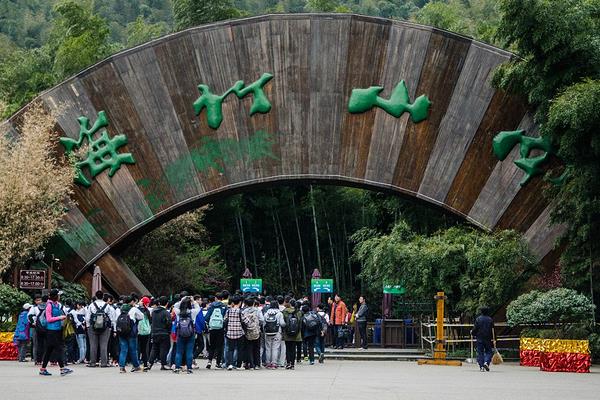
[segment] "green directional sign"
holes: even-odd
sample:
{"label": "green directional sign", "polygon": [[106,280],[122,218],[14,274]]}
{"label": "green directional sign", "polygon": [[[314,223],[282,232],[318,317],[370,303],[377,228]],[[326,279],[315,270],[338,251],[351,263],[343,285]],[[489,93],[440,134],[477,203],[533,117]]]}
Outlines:
{"label": "green directional sign", "polygon": [[383,293],[386,294],[401,295],[406,293],[406,291],[404,287],[401,286],[403,285],[398,285],[384,284],[383,289]]}
{"label": "green directional sign", "polygon": [[333,293],[333,279],[312,279],[311,282],[311,289],[312,293]]}
{"label": "green directional sign", "polygon": [[262,291],[262,279],[241,279],[240,282],[240,287],[242,292],[245,293],[251,292],[254,293],[261,293]]}

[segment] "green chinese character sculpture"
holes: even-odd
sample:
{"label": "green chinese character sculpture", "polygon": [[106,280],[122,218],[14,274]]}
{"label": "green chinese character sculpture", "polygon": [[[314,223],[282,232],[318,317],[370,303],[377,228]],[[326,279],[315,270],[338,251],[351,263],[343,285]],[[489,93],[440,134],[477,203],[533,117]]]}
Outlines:
{"label": "green chinese character sculpture", "polygon": [[75,140],[67,137],[62,137],[58,140],[64,146],[66,155],[69,156],[74,154],[76,148],[81,148],[84,143],[84,139],[87,139],[88,145],[86,154],[86,158],[75,163],[76,171],[75,182],[86,187],[91,187],[91,181],[83,173],[83,168],[88,168],[92,179],[104,170],[109,169],[109,177],[113,177],[122,164],[134,164],[135,160],[130,153],[118,154],[117,150],[128,143],[125,135],[120,134],[111,139],[108,135],[107,131],[103,130],[99,138],[94,141],[94,136],[100,129],[108,126],[108,120],[104,111],[100,111],[94,125],[90,128],[89,118],[82,116],[78,118],[80,128],[79,135],[79,139]]}
{"label": "green chinese character sculpture", "polygon": [[217,129],[223,121],[222,109],[222,104],[224,100],[229,94],[233,93],[240,99],[251,93],[253,97],[253,102],[250,111],[250,116],[256,113],[268,113],[271,109],[271,105],[263,90],[266,83],[272,79],[273,75],[265,72],[259,79],[246,87],[243,81],[238,81],[222,95],[217,95],[211,92],[209,87],[204,84],[197,85],[201,95],[193,104],[196,116],[199,115],[203,109],[206,109],[208,125],[213,129]]}
{"label": "green chinese character sculpture", "polygon": [[[515,145],[519,144],[519,148],[520,158],[513,162],[526,173],[524,177],[519,184],[523,187],[532,177],[543,173],[542,165],[548,160],[549,156],[556,154],[554,149],[547,137],[532,137],[524,135],[524,130],[517,130],[515,131],[504,131],[500,132],[494,137],[492,146],[494,154],[501,162],[505,159],[514,147]],[[555,184],[561,184],[567,178],[567,170],[560,177],[549,180]],[[535,157],[528,157],[533,149],[538,149],[544,151],[542,155]]]}
{"label": "green chinese character sculpture", "polygon": [[403,79],[397,85],[394,89],[389,99],[380,98],[379,94],[384,88],[379,86],[374,86],[364,89],[353,89],[351,95],[348,106],[349,113],[362,113],[367,111],[374,107],[379,107],[391,115],[397,118],[401,116],[404,112],[408,112],[411,116],[411,120],[415,123],[421,122],[427,118],[431,102],[426,95],[419,96],[413,103],[410,104],[408,90]]}

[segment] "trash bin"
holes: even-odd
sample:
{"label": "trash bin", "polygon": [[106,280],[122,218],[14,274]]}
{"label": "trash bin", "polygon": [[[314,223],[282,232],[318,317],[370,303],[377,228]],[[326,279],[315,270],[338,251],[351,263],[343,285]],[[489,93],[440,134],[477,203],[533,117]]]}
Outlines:
{"label": "trash bin", "polygon": [[382,323],[382,319],[376,319],[375,322],[374,332],[373,339],[373,344],[381,344],[381,333]]}
{"label": "trash bin", "polygon": [[412,345],[416,344],[416,334],[412,319],[404,319],[404,327],[405,333],[404,331],[405,343],[407,345]]}

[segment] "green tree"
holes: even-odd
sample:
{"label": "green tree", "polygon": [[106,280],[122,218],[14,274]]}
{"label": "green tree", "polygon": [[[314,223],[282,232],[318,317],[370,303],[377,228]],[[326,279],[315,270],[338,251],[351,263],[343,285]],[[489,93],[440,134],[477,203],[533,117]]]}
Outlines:
{"label": "green tree", "polygon": [[593,287],[598,287],[598,281],[593,282],[600,259],[600,154],[600,115],[593,103],[599,99],[598,80],[600,76],[600,0],[502,0],[500,4],[502,17],[498,33],[508,46],[515,48],[521,56],[499,68],[494,77],[494,83],[499,87],[522,95],[536,111],[535,117],[543,135],[547,135],[558,148],[558,155],[571,174],[565,184],[552,188],[546,193],[556,205],[553,220],[568,227],[564,242],[566,246],[561,262],[565,283],[580,291],[594,291]]}
{"label": "green tree", "polygon": [[173,13],[176,31],[182,30],[198,25],[239,17],[241,12],[233,7],[231,0],[173,0]]}
{"label": "green tree", "polygon": [[157,23],[153,24],[146,22],[142,16],[138,16],[136,20],[127,25],[127,38],[126,47],[132,47],[151,40],[161,36],[168,32],[168,26],[164,23]]}
{"label": "green tree", "polygon": [[0,322],[4,322],[22,310],[22,306],[27,302],[31,302],[31,297],[26,293],[6,284],[0,284]]}
{"label": "green tree", "polygon": [[355,257],[363,263],[361,275],[373,289],[381,290],[383,283],[402,284],[413,298],[420,299],[430,298],[433,293],[442,289],[449,297],[454,311],[474,315],[480,306],[485,305],[498,309],[509,301],[536,270],[526,243],[520,234],[513,231],[501,231],[491,234],[463,227],[453,227],[429,236],[415,234],[406,222],[402,221],[395,225],[390,234],[382,235],[367,229],[360,230],[351,238],[356,242]]}

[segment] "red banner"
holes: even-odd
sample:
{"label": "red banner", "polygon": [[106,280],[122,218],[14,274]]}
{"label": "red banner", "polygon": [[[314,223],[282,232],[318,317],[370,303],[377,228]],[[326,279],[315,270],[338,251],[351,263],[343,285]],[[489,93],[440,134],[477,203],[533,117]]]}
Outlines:
{"label": "red banner", "polygon": [[557,372],[566,372],[589,373],[591,364],[591,357],[589,354],[567,353],[558,353],[546,352],[541,354],[540,359],[540,368],[542,371]]}
{"label": "red banner", "polygon": [[536,350],[520,350],[520,365],[523,366],[539,367],[540,365],[540,360],[541,352]]}
{"label": "red banner", "polygon": [[4,343],[0,343],[0,360],[17,360],[18,356],[18,351],[17,349],[12,342],[9,343],[5,342]]}

